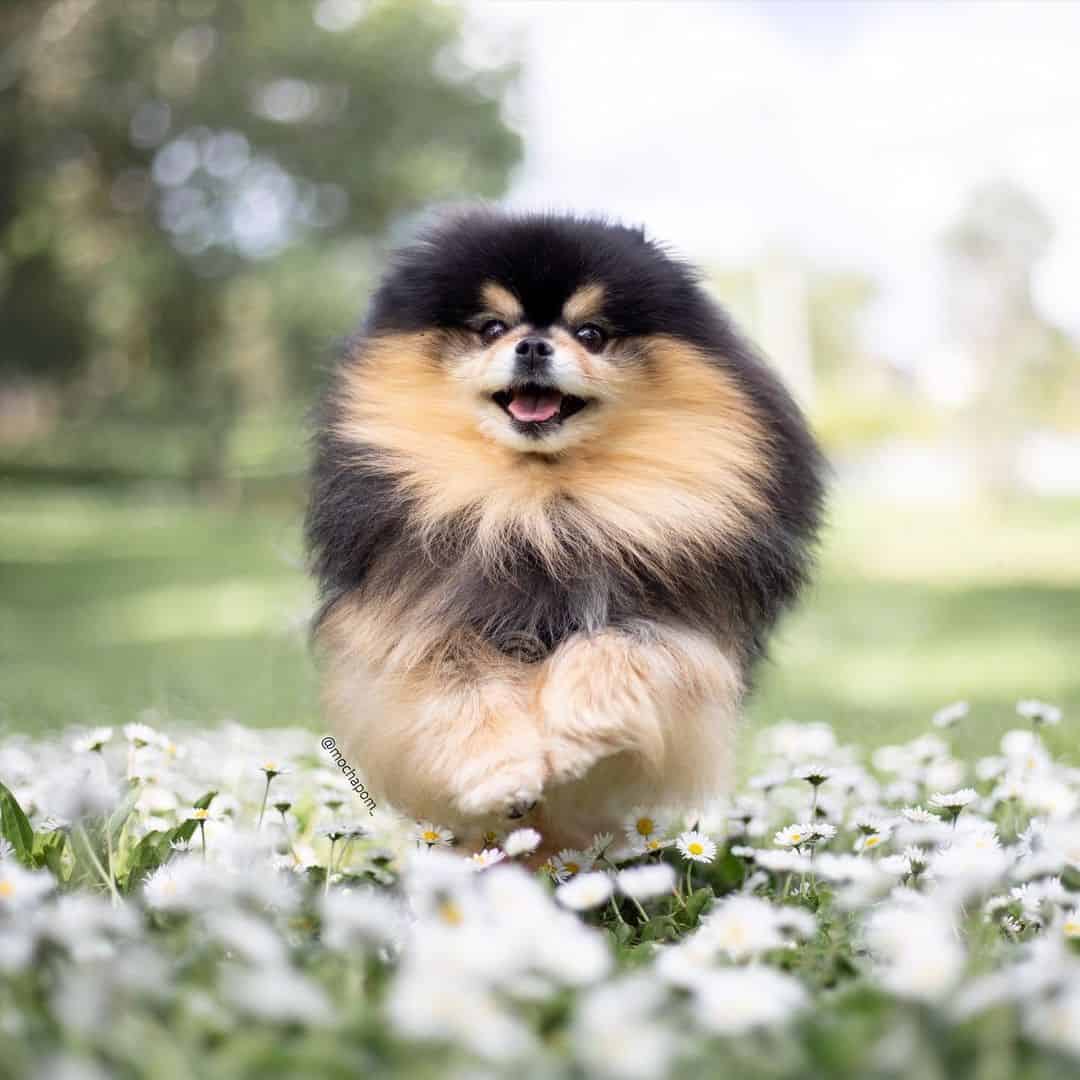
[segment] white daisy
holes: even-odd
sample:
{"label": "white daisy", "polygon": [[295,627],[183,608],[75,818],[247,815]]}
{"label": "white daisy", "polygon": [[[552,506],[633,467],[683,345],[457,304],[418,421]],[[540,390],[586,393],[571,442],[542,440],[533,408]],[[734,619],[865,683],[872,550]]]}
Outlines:
{"label": "white daisy", "polygon": [[1063,714],[1061,709],[1057,706],[1034,699],[1026,699],[1018,702],[1016,708],[1017,714],[1026,719],[1031,720],[1034,724],[1055,725],[1060,723]]}
{"label": "white daisy", "polygon": [[802,873],[812,869],[813,865],[807,857],[792,849],[776,850],[760,849],[756,851],[754,861],[756,866],[772,873]]}
{"label": "white daisy", "polygon": [[808,823],[797,823],[788,826],[776,832],[774,836],[774,843],[778,846],[784,848],[799,848],[814,841],[814,827]]}
{"label": "white daisy", "polygon": [[136,748],[146,746],[159,745],[163,737],[160,732],[146,724],[137,722],[127,724],[122,728],[125,739]]}
{"label": "white daisy", "polygon": [[636,850],[655,850],[662,845],[662,838],[668,826],[667,820],[649,808],[637,806],[623,819],[623,826],[627,839]]}
{"label": "white daisy", "polygon": [[696,986],[695,1010],[699,1021],[705,1028],[719,1035],[734,1036],[744,1034],[757,1028],[776,1026],[791,1022],[807,1005],[807,995],[801,984],[792,977],[767,967],[753,966],[715,971],[702,978]]}
{"label": "white daisy", "polygon": [[486,848],[481,851],[470,855],[470,861],[475,870],[483,870],[501,861],[506,858],[506,853],[496,848]]}
{"label": "white daisy", "polygon": [[935,712],[932,717],[932,723],[938,728],[949,728],[955,725],[969,714],[969,705],[967,701],[958,701],[943,707]]}
{"label": "white daisy", "polygon": [[591,870],[594,860],[587,852],[571,849],[563,849],[549,860],[550,874],[556,881],[561,883],[567,881],[575,875]]}
{"label": "white daisy", "polygon": [[420,821],[415,828],[415,837],[418,842],[426,845],[430,848],[437,847],[448,847],[453,843],[454,835],[450,830],[427,821]]}
{"label": "white daisy", "polygon": [[977,792],[971,788],[964,788],[952,792],[938,793],[931,796],[929,802],[933,807],[943,809],[961,809],[973,802],[977,797]]}
{"label": "white daisy", "polygon": [[153,909],[167,911],[195,911],[204,910],[222,897],[221,886],[226,884],[220,873],[196,856],[188,855],[173,859],[161,866],[146,879],[142,887],[143,896],[146,904]]}
{"label": "white daisy", "polygon": [[818,787],[827,781],[832,774],[831,768],[823,764],[815,762],[802,765],[793,770],[791,778],[806,781],[814,787]]}
{"label": "white daisy", "polygon": [[83,753],[99,751],[113,738],[113,727],[98,727],[72,741],[72,748],[75,753]]}
{"label": "white daisy", "polygon": [[953,925],[953,916],[948,907],[927,901],[915,893],[910,901],[886,904],[873,910],[865,925],[866,938],[875,964],[875,973],[885,988],[901,997],[931,1002],[941,1001],[955,988],[966,962],[966,953]]}
{"label": "white daisy", "polygon": [[617,887],[625,895],[633,899],[640,901],[671,893],[674,889],[676,876],[673,868],[665,862],[656,864],[631,867],[620,871],[616,878]]}
{"label": "white daisy", "polygon": [[222,978],[222,994],[237,1009],[252,1016],[278,1023],[297,1023],[307,1026],[324,1027],[336,1023],[336,1014],[333,1003],[318,982],[286,965],[278,965],[267,969],[248,969],[237,966],[226,968]]}
{"label": "white daisy", "polygon": [[1065,1051],[1076,1057],[1080,1057],[1080,987],[1075,982],[1064,987],[1060,993],[1049,997],[1041,996],[1028,1003],[1024,1020],[1025,1031],[1036,1041]]}
{"label": "white daisy", "polygon": [[573,910],[588,910],[605,904],[612,896],[614,888],[610,875],[602,872],[592,871],[577,874],[569,881],[558,886],[555,891],[556,901]]}
{"label": "white daisy", "polygon": [[701,933],[732,960],[738,961],[784,945],[784,940],[780,933],[775,907],[767,901],[756,897],[736,895],[724,900],[703,919]]}
{"label": "white daisy", "polygon": [[600,858],[606,854],[612,846],[614,842],[614,835],[609,832],[605,832],[595,834],[587,849],[587,853],[595,860]]}
{"label": "white daisy", "polygon": [[33,907],[55,888],[55,882],[51,874],[44,871],[29,871],[13,860],[0,861],[0,911],[4,910],[12,912],[25,910]]}
{"label": "white daisy", "polygon": [[695,862],[710,863],[714,860],[717,851],[716,844],[709,838],[702,833],[695,830],[689,830],[679,835],[676,842],[676,846],[684,858]]}
{"label": "white daisy", "polygon": [[506,838],[503,844],[503,849],[508,857],[512,858],[521,855],[531,853],[537,849],[542,839],[541,834],[533,828],[523,828],[512,831]]}

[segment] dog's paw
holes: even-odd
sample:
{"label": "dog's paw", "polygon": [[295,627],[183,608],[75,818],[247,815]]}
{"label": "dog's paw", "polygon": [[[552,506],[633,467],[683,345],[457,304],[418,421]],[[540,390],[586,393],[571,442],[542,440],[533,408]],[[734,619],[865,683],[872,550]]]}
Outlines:
{"label": "dog's paw", "polygon": [[514,820],[524,818],[541,799],[546,774],[543,759],[493,763],[490,768],[484,770],[476,781],[458,794],[456,802],[461,812],[470,817],[494,815]]}
{"label": "dog's paw", "polygon": [[562,784],[581,779],[599,761],[618,751],[619,747],[610,740],[598,740],[594,742],[583,742],[567,739],[554,739],[549,743],[545,753],[545,760],[550,784]]}

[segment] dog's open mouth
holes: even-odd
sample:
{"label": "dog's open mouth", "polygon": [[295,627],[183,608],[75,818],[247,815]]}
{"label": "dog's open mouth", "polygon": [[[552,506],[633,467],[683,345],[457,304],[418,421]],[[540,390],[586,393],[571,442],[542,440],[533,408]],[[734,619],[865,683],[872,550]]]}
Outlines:
{"label": "dog's open mouth", "polygon": [[582,398],[563,393],[554,387],[537,383],[525,383],[509,387],[494,394],[492,398],[517,424],[525,426],[527,430],[539,430],[557,426],[586,407],[588,401]]}

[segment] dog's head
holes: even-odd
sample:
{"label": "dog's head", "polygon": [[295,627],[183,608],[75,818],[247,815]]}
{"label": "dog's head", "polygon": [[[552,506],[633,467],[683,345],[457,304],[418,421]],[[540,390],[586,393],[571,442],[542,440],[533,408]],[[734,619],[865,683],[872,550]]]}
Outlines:
{"label": "dog's head", "polygon": [[486,438],[525,454],[558,455],[609,432],[623,411],[658,405],[650,397],[656,366],[673,360],[670,341],[701,338],[708,312],[690,269],[667,255],[638,230],[597,221],[552,215],[512,216],[479,209],[448,220],[403,252],[377,295],[368,329],[373,338],[408,335],[445,382],[434,400],[415,401],[417,423],[423,424],[425,411],[468,417]]}
{"label": "dog's head", "polygon": [[[367,321],[338,369],[323,408],[309,527],[321,574],[338,592],[354,586],[378,563],[382,590],[402,593],[409,575],[461,564],[473,619],[490,599],[488,585],[509,575],[517,588],[493,593],[515,604],[527,597],[545,603],[536,575],[572,583],[593,620],[612,600],[661,594],[680,577],[679,595],[726,611],[727,601],[699,588],[742,551],[753,565],[735,563],[739,590],[756,581],[750,606],[800,580],[800,549],[790,534],[810,535],[816,525],[820,493],[818,452],[795,404],[696,281],[694,272],[635,229],[570,216],[505,214],[484,208],[449,218],[397,254],[373,300]],[[598,563],[630,576],[607,592]],[[446,581],[432,595],[449,595]]]}

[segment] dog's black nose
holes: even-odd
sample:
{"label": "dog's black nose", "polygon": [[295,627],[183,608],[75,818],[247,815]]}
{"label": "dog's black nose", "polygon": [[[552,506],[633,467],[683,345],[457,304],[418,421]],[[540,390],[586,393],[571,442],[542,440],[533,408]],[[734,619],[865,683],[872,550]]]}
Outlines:
{"label": "dog's black nose", "polygon": [[552,344],[544,338],[536,335],[531,335],[523,338],[515,345],[516,365],[519,371],[525,374],[534,374],[540,372],[547,366],[554,351]]}

